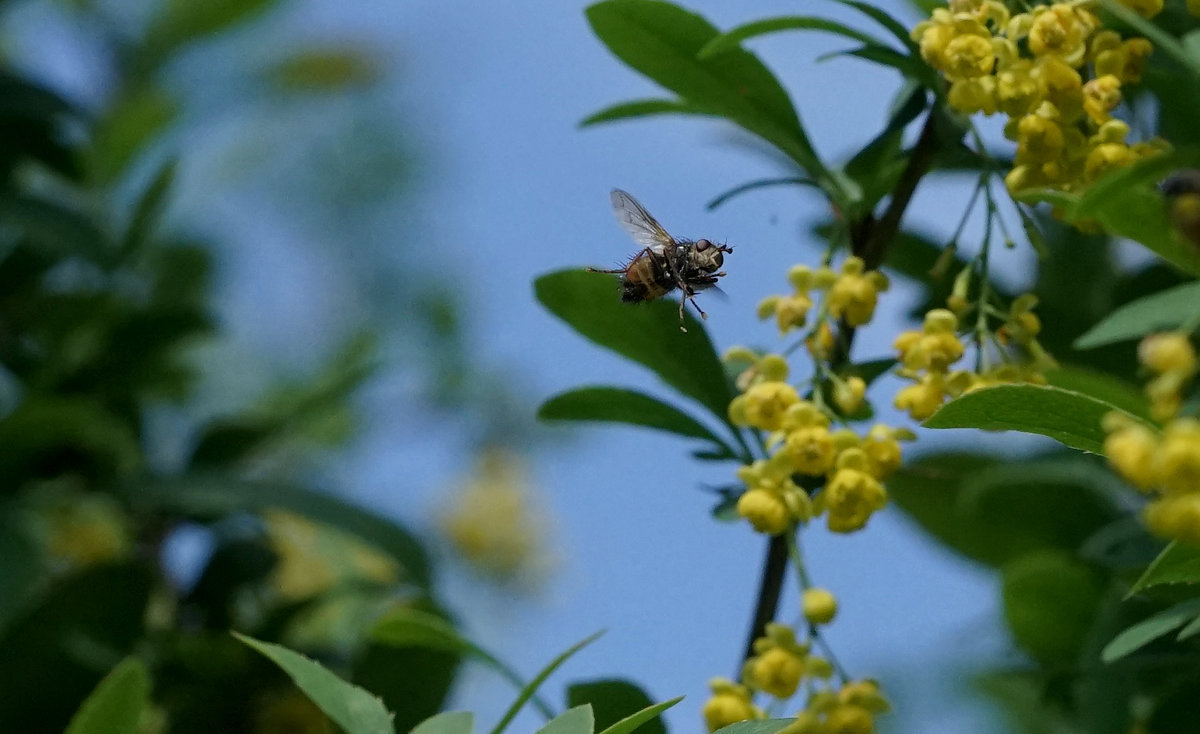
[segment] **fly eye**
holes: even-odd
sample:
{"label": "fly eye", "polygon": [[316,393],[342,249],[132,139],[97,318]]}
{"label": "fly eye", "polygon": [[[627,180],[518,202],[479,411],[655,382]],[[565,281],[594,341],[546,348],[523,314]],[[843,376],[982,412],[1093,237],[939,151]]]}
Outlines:
{"label": "fly eye", "polygon": [[708,249],[713,246],[711,242],[706,239],[701,239],[696,241],[695,246],[696,251],[703,251]]}
{"label": "fly eye", "polygon": [[718,251],[714,253],[712,258],[713,264],[712,270],[714,271],[720,268],[723,264],[723,257],[722,252]]}

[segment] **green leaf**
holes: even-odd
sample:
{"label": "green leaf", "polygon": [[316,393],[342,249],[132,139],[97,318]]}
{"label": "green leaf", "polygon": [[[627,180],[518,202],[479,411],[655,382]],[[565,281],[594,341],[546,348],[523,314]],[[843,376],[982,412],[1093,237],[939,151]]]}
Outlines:
{"label": "green leaf", "polygon": [[[626,717],[603,730],[600,734],[628,734],[645,726],[644,731],[665,733],[666,729],[661,724],[660,714],[672,707],[685,697],[682,696],[647,707]],[[659,724],[659,728],[653,727],[655,723]]]}
{"label": "green leaf", "polygon": [[592,29],[609,50],[628,65],[671,91],[704,113],[725,117],[774,145],[818,180],[827,191],[839,192],[840,188],[816,155],[787,94],[774,76],[755,56],[743,50],[734,50],[709,59],[697,59],[700,50],[719,35],[718,30],[700,16],[668,3],[655,0],[604,0],[587,8],[587,16]]}
{"label": "green leaf", "polygon": [[[573,683],[567,687],[567,708],[572,708],[585,704],[591,704],[594,716],[596,729],[601,730],[617,724],[627,717],[643,712],[654,704],[641,688],[628,681],[616,679],[602,679],[590,681]],[[654,715],[644,720],[643,734],[666,734],[666,728],[661,719]]]}
{"label": "green leaf", "polygon": [[95,178],[104,183],[116,181],[127,168],[149,145],[153,137],[166,129],[177,117],[179,110],[176,102],[163,90],[157,87],[147,86],[142,88],[128,89],[109,106],[103,117],[96,122],[92,142],[88,150],[90,169]]}
{"label": "green leaf", "polygon": [[621,303],[618,298],[615,279],[607,275],[576,270],[566,270],[545,275],[535,280],[535,292],[538,299],[547,309],[588,339],[648,368],[684,395],[695,399],[723,422],[728,422],[727,407],[734,396],[723,367],[704,329],[688,312],[685,317],[687,332],[680,332],[678,320],[678,305],[668,299],[637,304]]}
{"label": "green leaf", "polygon": [[1200,550],[1173,540],[1147,568],[1140,578],[1135,582],[1128,593],[1127,598],[1153,586],[1176,584],[1193,584],[1200,583]]}
{"label": "green leaf", "polygon": [[739,49],[742,42],[753,37],[790,30],[819,30],[852,39],[866,44],[884,46],[882,42],[872,36],[833,20],[814,16],[784,16],[755,21],[739,26],[718,36],[707,43],[698,53],[698,58],[704,60],[730,51]]}
{"label": "green leaf", "polygon": [[0,635],[10,621],[33,596],[40,583],[44,581],[46,572],[41,544],[37,540],[25,520],[24,513],[9,508],[7,504],[0,507]]}
{"label": "green leaf", "polygon": [[146,35],[148,49],[143,51],[157,58],[159,54],[169,53],[181,45],[221,31],[261,13],[275,4],[275,0],[209,0],[199,3],[188,0],[170,0],[158,5],[160,12],[152,21]]}
{"label": "green leaf", "polygon": [[107,479],[127,476],[138,470],[142,458],[141,449],[128,424],[92,401],[84,398],[46,397],[29,394],[16,409],[0,420],[0,446],[6,447],[0,454],[0,477],[8,481],[7,490],[15,489],[12,479],[27,476],[45,462],[69,457],[75,472]]}
{"label": "green leaf", "polygon": [[881,9],[870,3],[857,0],[836,0],[836,2],[857,10],[869,17],[891,32],[894,37],[910,51],[918,51],[918,44],[911,38],[911,29]]}
{"label": "green leaf", "polygon": [[145,665],[139,660],[131,657],[124,660],[107,675],[83,703],[72,719],[64,734],[137,734],[140,730],[140,719],[149,697],[150,681]]}
{"label": "green leaf", "polygon": [[[522,690],[501,719],[492,730],[490,734],[500,734],[518,713],[526,701],[530,699],[545,680],[573,655],[602,635],[602,631],[594,634],[577,643],[556,657],[535,676]],[[586,706],[568,711],[553,721],[541,730],[547,734],[546,730],[559,719],[569,716],[566,723],[559,726],[574,726],[578,724],[579,714],[571,714],[584,708],[587,712],[587,727],[586,734],[592,734],[592,716],[590,707]]]}
{"label": "green leaf", "polygon": [[136,204],[120,248],[123,253],[128,254],[140,251],[150,237],[158,223],[165,208],[167,198],[173,186],[176,172],[176,160],[172,159],[163,164],[159,169]]}
{"label": "green leaf", "polygon": [[1135,300],[1116,309],[1078,338],[1073,345],[1076,349],[1083,350],[1142,337],[1155,332],[1175,329],[1194,322],[1200,315],[1200,282],[1190,282]]}
{"label": "green leaf", "polygon": [[599,386],[579,388],[558,394],[544,402],[538,410],[537,416],[540,420],[595,421],[624,423],[651,428],[690,438],[697,438],[709,441],[727,450],[732,451],[720,437],[686,413],[655,398],[636,391],[612,387]]}
{"label": "green leaf", "polygon": [[147,480],[126,485],[120,490],[131,504],[201,519],[221,518],[235,511],[254,511],[275,507],[292,511],[322,523],[351,533],[390,555],[402,565],[405,580],[422,587],[429,587],[431,573],[427,554],[411,533],[394,520],[384,517],[329,494],[289,484],[252,481],[217,474],[209,475],[190,475],[171,479]]}
{"label": "green leaf", "polygon": [[393,728],[397,731],[407,731],[443,708],[460,669],[461,655],[422,647],[399,647],[371,642],[356,651],[349,679],[351,683],[379,697],[384,705],[393,715]]}
{"label": "green leaf", "polygon": [[1016,384],[983,388],[963,395],[943,405],[940,410],[922,424],[929,428],[975,428],[987,430],[1013,430],[1050,437],[1070,447],[1102,455],[1105,434],[1100,424],[1104,414],[1121,409],[1110,403],[1079,393],[1051,386]]}
{"label": "green leaf", "polygon": [[1140,418],[1145,421],[1150,421],[1148,401],[1143,390],[1122,379],[1100,372],[1076,366],[1060,365],[1059,367],[1045,371],[1045,376],[1049,385],[1062,389],[1083,394],[1111,404],[1124,411]]}
{"label": "green leaf", "polygon": [[819,185],[812,178],[794,177],[787,177],[760,179],[740,185],[726,191],[709,201],[706,205],[706,209],[713,210],[735,197],[752,190],[781,185],[807,186],[819,189]]}
{"label": "green leaf", "polygon": [[411,730],[410,734],[471,734],[474,723],[474,714],[466,711],[457,711],[440,713],[426,720]]}
{"label": "green leaf", "polygon": [[604,122],[616,121],[665,114],[678,114],[701,115],[708,114],[681,100],[663,99],[644,99],[615,104],[590,115],[579,123],[581,128]]}
{"label": "green leaf", "polygon": [[769,719],[765,720],[745,721],[735,723],[717,730],[716,734],[775,734],[793,723],[796,719]]}
{"label": "green leaf", "polygon": [[316,662],[283,646],[258,640],[232,631],[234,637],[269,659],[281,668],[301,690],[315,704],[336,724],[348,734],[394,734],[392,717],[380,700],[364,690],[346,682]]}
{"label": "green leaf", "polygon": [[907,163],[906,157],[900,155],[904,128],[925,109],[927,103],[925,87],[914,84],[890,118],[884,130],[850,159],[843,168],[844,173],[857,182],[864,193],[858,211],[868,212],[886,195],[894,188],[895,182]]}
{"label": "green leaf", "polygon": [[1088,631],[1096,616],[1101,596],[1099,583],[1091,570],[1068,554],[1054,551],[1042,551],[1023,556],[1008,563],[1002,569],[1005,619],[1018,645],[1044,664],[1059,665],[1073,661],[1086,640]]}
{"label": "green leaf", "polygon": [[1098,461],[1070,453],[1031,461],[1011,462],[985,456],[968,454],[929,455],[909,463],[887,482],[890,498],[927,532],[953,550],[987,565],[998,566],[1030,552],[1049,549],[1073,552],[1100,529],[1123,515],[1120,499],[1127,491]]}
{"label": "green leaf", "polygon": [[570,709],[554,719],[538,730],[536,734],[594,734],[594,724],[591,706],[585,705]]}
{"label": "green leaf", "polygon": [[1177,604],[1126,629],[1111,640],[1101,651],[1101,660],[1106,663],[1111,663],[1126,656],[1194,620],[1200,615],[1200,599],[1194,599]]}
{"label": "green leaf", "polygon": [[91,218],[76,210],[54,201],[21,194],[8,193],[0,197],[0,226],[28,239],[29,243],[55,260],[71,257],[80,257],[103,266],[110,266],[116,262],[116,248],[106,234],[98,228]]}

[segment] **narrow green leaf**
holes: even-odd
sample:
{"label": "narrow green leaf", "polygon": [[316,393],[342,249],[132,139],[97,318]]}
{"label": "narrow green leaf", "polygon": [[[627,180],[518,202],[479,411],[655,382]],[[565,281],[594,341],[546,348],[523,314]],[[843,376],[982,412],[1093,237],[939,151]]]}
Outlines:
{"label": "narrow green leaf", "polygon": [[426,720],[411,730],[410,734],[472,734],[474,722],[474,714],[466,711],[455,711],[453,712],[442,712]]}
{"label": "narrow green leaf", "polygon": [[70,257],[81,257],[100,265],[111,265],[115,263],[116,249],[109,237],[97,227],[91,218],[76,210],[52,200],[19,194],[9,193],[0,197],[0,227],[27,238],[31,245],[42,250],[55,259]]}
{"label": "narrow green leaf", "polygon": [[127,168],[149,145],[154,136],[160,134],[177,118],[179,111],[177,103],[167,92],[157,87],[148,85],[140,88],[127,89],[108,106],[103,117],[95,123],[92,142],[87,151],[89,166],[93,175],[102,182],[115,182]]}
{"label": "narrow green leaf", "polygon": [[784,185],[808,186],[820,190],[819,186],[812,178],[794,177],[785,177],[761,179],[742,184],[726,191],[709,201],[706,205],[706,209],[713,210],[735,197],[747,192],[761,188]]}
{"label": "narrow green leaf", "polygon": [[393,734],[392,717],[380,700],[366,691],[346,682],[316,662],[283,646],[254,639],[232,631],[236,638],[272,661],[284,671],[310,700],[314,702],[330,719],[348,734]]}
{"label": "narrow green leaf", "polygon": [[1133,584],[1126,598],[1132,596],[1150,587],[1167,584],[1193,584],[1200,583],[1200,550],[1173,540],[1147,568],[1140,578]]}
{"label": "narrow green leaf", "polygon": [[591,707],[585,704],[567,711],[554,719],[538,730],[536,734],[594,734],[594,722]]}
{"label": "narrow green leaf", "polygon": [[140,730],[140,720],[149,697],[150,679],[144,664],[136,658],[131,657],[124,660],[105,676],[75,714],[64,734],[137,734]]}
{"label": "narrow green leaf", "polygon": [[723,366],[702,326],[689,312],[685,315],[686,333],[679,330],[678,304],[668,299],[633,305],[619,302],[616,280],[612,276],[575,270],[566,270],[545,275],[535,280],[535,292],[538,299],[548,310],[588,339],[650,369],[669,385],[708,408],[715,417],[727,423],[727,406],[734,397]]}
{"label": "narrow green leaf", "polygon": [[1200,634],[1200,616],[1197,616],[1182,629],[1176,637],[1176,640],[1181,642]]}
{"label": "narrow green leaf", "polygon": [[847,56],[858,58],[897,70],[907,79],[917,80],[927,86],[936,79],[936,73],[918,57],[903,54],[884,46],[865,45],[854,49],[830,52],[822,55],[817,58],[818,63],[838,57]]}
{"label": "narrow green leaf", "polygon": [[1121,379],[1105,373],[1071,365],[1061,365],[1044,373],[1049,385],[1089,396],[1111,404],[1146,421],[1150,421],[1148,402],[1143,390]]}
{"label": "narrow green leaf", "polygon": [[1200,315],[1200,282],[1190,282],[1135,300],[1116,309],[1078,338],[1073,345],[1076,349],[1083,350],[1142,337],[1155,332],[1175,329],[1194,322]]}
{"label": "narrow green leaf", "polygon": [[[661,724],[660,714],[669,709],[682,700],[683,695],[673,699],[650,706],[640,711],[630,715],[603,730],[600,734],[627,734],[640,729],[644,734],[658,732],[665,734],[666,730]],[[652,725],[657,722],[657,727]]]}
{"label": "narrow green leaf", "polygon": [[1051,386],[1015,384],[984,388],[967,393],[949,402],[922,424],[929,428],[974,428],[988,430],[1011,430],[1047,436],[1073,448],[1102,455],[1105,433],[1101,427],[1101,420],[1108,412],[1121,410],[1115,405],[1083,394]]}
{"label": "narrow green leaf", "polygon": [[577,388],[552,397],[542,404],[537,415],[540,420],[553,421],[594,421],[623,423],[651,428],[687,437],[707,440],[727,450],[732,451],[722,439],[682,410],[652,397],[636,391],[612,387],[600,386]]}
{"label": "narrow green leaf", "polygon": [[911,88],[891,116],[884,130],[853,156],[843,167],[844,173],[857,182],[865,194],[859,210],[865,212],[869,211],[894,188],[895,182],[907,163],[907,159],[901,154],[904,129],[926,109],[927,97],[925,87],[913,83]]}
{"label": "narrow green leaf", "polygon": [[124,253],[137,252],[152,234],[165,208],[166,201],[174,182],[176,170],[176,162],[173,158],[161,166],[137,202],[122,242],[120,250]]}
{"label": "narrow green leaf", "polygon": [[[527,684],[500,720],[492,730],[490,734],[500,734],[514,718],[526,701],[530,699],[545,680],[573,655],[602,635],[603,631],[593,634],[572,646],[555,658]],[[590,707],[585,707],[570,710],[551,722],[540,731],[550,734],[546,730],[559,719],[572,715],[567,720],[571,726],[577,725],[579,714],[571,714],[580,709],[587,709],[587,728],[585,734],[592,734],[592,725],[593,721]],[[559,724],[564,727],[569,724]]]}
{"label": "narrow green leaf", "polygon": [[353,534],[389,554],[401,564],[407,581],[422,587],[429,587],[431,570],[427,553],[412,534],[393,519],[386,518],[327,493],[288,484],[252,481],[219,474],[211,474],[135,482],[120,488],[128,501],[137,506],[179,513],[190,517],[203,518],[223,517],[234,511],[252,511],[275,507],[289,510]]}
{"label": "narrow green leaf", "polygon": [[911,51],[918,51],[918,46],[911,36],[911,29],[875,5],[859,0],[836,0],[836,2],[855,9],[872,19],[891,32],[893,36]]}
{"label": "narrow green leaf", "polygon": [[1069,554],[1057,551],[1042,551],[1023,556],[1005,565],[1002,570],[1005,619],[1017,643],[1034,657],[1046,664],[1064,664],[1076,659],[1097,613],[1101,595],[1099,583],[1092,571]]}
{"label": "narrow green leaf", "polygon": [[681,100],[663,99],[644,99],[615,104],[590,115],[579,123],[580,127],[584,127],[600,123],[624,120],[664,114],[675,114],[704,115],[709,114]]}
{"label": "narrow green leaf", "polygon": [[759,36],[790,30],[819,30],[852,39],[868,45],[885,45],[870,35],[836,21],[814,16],[783,16],[755,21],[739,26],[718,36],[707,43],[698,53],[698,58],[704,60],[739,48],[743,41]]}
{"label": "narrow green leaf", "polygon": [[719,35],[718,30],[702,17],[669,3],[655,0],[604,0],[587,8],[587,16],[594,32],[618,58],[634,69],[674,92],[691,105],[707,113],[725,117],[776,146],[820,182],[827,191],[839,192],[838,185],[818,158],[782,85],[754,55],[739,48],[709,59],[696,59],[701,49]]}
{"label": "narrow green leaf", "polygon": [[795,719],[772,719],[738,722],[720,729],[714,734],[774,734],[794,723]]}
{"label": "narrow green leaf", "polygon": [[[585,704],[592,706],[596,729],[604,729],[617,724],[628,717],[639,714],[652,706],[653,702],[641,688],[626,680],[614,679],[603,679],[571,683],[567,689],[567,707],[572,708]],[[641,720],[646,723],[642,734],[666,734],[666,729],[661,719],[653,716]]]}
{"label": "narrow green leaf", "polygon": [[158,53],[166,53],[181,45],[211,34],[219,32],[263,12],[275,4],[276,0],[209,0],[199,3],[188,0],[170,0],[159,5],[159,14],[153,19],[147,32],[147,45]]}
{"label": "narrow green leaf", "polygon": [[1124,630],[1110,641],[1101,651],[1101,660],[1106,663],[1111,663],[1128,655],[1190,622],[1200,616],[1200,600],[1194,599],[1176,605],[1150,617]]}
{"label": "narrow green leaf", "polygon": [[410,734],[470,734],[475,727],[475,715],[468,711],[443,711],[442,714],[428,718],[415,726]]}

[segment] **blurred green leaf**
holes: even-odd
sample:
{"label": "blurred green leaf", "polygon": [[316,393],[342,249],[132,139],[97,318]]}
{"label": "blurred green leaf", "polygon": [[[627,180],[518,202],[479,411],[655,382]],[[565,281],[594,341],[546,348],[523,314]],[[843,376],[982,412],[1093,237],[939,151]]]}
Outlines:
{"label": "blurred green leaf", "polygon": [[64,128],[84,117],[84,112],[55,92],[4,70],[0,70],[0,179],[8,181],[16,170],[31,160],[37,161],[69,180],[79,180],[81,169],[76,143]]}
{"label": "blurred green leaf", "polygon": [[709,201],[705,208],[711,211],[722,205],[733,198],[749,191],[772,186],[785,185],[805,186],[819,188],[818,184],[813,179],[798,177],[782,177],[755,180],[735,187],[726,191]]}
{"label": "blurred green leaf", "polygon": [[[1050,437],[1070,447],[1097,454],[1103,454],[1103,443],[1106,435],[1101,426],[1101,418],[1111,411],[1122,411],[1115,405],[1083,394],[1050,386],[1023,384],[1011,384],[984,388],[967,393],[948,402],[921,425],[928,428],[974,428],[988,430],[1013,430]],[[1127,414],[1132,420],[1138,420],[1135,416]]]}
{"label": "blurred green leaf", "polygon": [[585,705],[570,709],[552,720],[538,730],[535,734],[594,734],[594,723],[591,706]]}
{"label": "blurred green leaf", "polygon": [[906,24],[899,21],[883,10],[872,3],[855,0],[834,0],[838,3],[857,10],[872,19],[885,28],[906,48],[911,51],[918,51],[918,46],[911,36],[911,30]]}
{"label": "blurred green leaf", "polygon": [[792,30],[819,30],[855,40],[870,45],[884,45],[882,42],[868,34],[833,20],[815,16],[782,16],[752,22],[739,26],[712,39],[697,54],[699,59],[704,60],[730,51],[739,49],[743,41],[762,35]]}
{"label": "blurred green leaf", "polygon": [[90,169],[99,182],[108,183],[117,180],[131,162],[148,147],[152,137],[163,131],[178,115],[177,103],[163,90],[152,85],[138,89],[125,89],[98,120],[93,131],[92,143],[88,150]]}
{"label": "blurred green leaf", "polygon": [[2,635],[8,624],[31,599],[39,584],[44,581],[45,570],[42,549],[20,514],[9,507],[9,503],[2,503],[0,507],[0,635]]}
{"label": "blurred green leaf", "polygon": [[539,408],[537,418],[547,421],[594,421],[623,423],[651,428],[690,438],[696,438],[709,441],[731,452],[725,441],[685,412],[671,405],[637,391],[605,386],[577,388],[549,398]]}
{"label": "blurred green leaf", "polygon": [[1075,660],[1096,616],[1100,595],[1098,580],[1089,568],[1064,552],[1040,551],[1016,558],[1002,567],[1004,610],[1005,619],[1018,645],[1044,664],[1067,664]]}
{"label": "blurred green leaf", "polygon": [[1052,369],[1046,370],[1044,374],[1050,386],[1083,394],[1110,404],[1145,421],[1150,422],[1148,401],[1143,390],[1119,378],[1111,376],[1105,373],[1071,365],[1062,365]]}
{"label": "blurred green leaf", "polygon": [[254,511],[275,507],[292,511],[316,521],[348,532],[393,557],[402,567],[404,580],[423,588],[429,587],[431,570],[425,550],[409,531],[396,521],[356,506],[330,494],[290,484],[254,481],[216,474],[208,475],[191,475],[168,479],[146,480],[125,485],[120,490],[131,504],[148,509],[180,514],[197,519],[216,519],[238,511]]}
{"label": "blurred green leaf", "polygon": [[[636,730],[665,733],[666,729],[661,723],[661,714],[683,700],[683,695],[676,698],[646,707],[641,710],[631,714],[601,731],[600,734],[628,734]],[[658,724],[657,729],[653,724]]]}
{"label": "blurred green leaf", "polygon": [[93,566],[54,580],[41,597],[8,626],[0,637],[0,660],[20,663],[0,665],[0,718],[6,731],[63,731],[77,707],[97,685],[104,674],[133,652],[134,646],[144,637],[147,606],[155,577],[145,565],[133,562],[116,562]]}
{"label": "blurred green leaf", "polygon": [[1075,341],[1073,345],[1076,349],[1084,350],[1126,340],[1136,339],[1155,332],[1176,329],[1193,322],[1200,316],[1200,282],[1191,282],[1135,300],[1116,309]]}
{"label": "blurred green leaf", "polygon": [[421,647],[400,647],[369,642],[355,655],[351,682],[380,697],[387,708],[393,712],[395,732],[407,731],[442,709],[459,670],[461,659],[459,654]]}
{"label": "blurred green leaf", "polygon": [[619,302],[616,283],[612,276],[575,270],[565,270],[538,277],[534,285],[537,298],[548,310],[586,338],[648,368],[681,393],[696,400],[723,422],[728,423],[727,408],[734,396],[723,367],[706,332],[698,321],[685,311],[686,333],[679,330],[678,305],[668,299],[633,305]]}
{"label": "blurred green leaf", "polygon": [[907,162],[907,158],[900,155],[904,130],[908,124],[923,112],[927,103],[927,93],[924,87],[915,84],[891,116],[884,130],[852,157],[843,168],[844,173],[858,183],[863,192],[863,198],[857,211],[868,212],[893,189],[896,181]]}
{"label": "blurred green leaf", "polygon": [[836,193],[841,189],[816,154],[784,89],[770,72],[755,56],[743,50],[733,50],[709,59],[696,59],[701,49],[719,35],[718,30],[700,16],[668,3],[655,0],[605,0],[588,7],[587,16],[595,35],[623,62],[680,96],[685,102],[706,113],[724,117],[773,144],[820,182],[827,192]]}
{"label": "blurred green leaf", "polygon": [[720,729],[714,734],[775,734],[786,727],[794,723],[795,719],[791,718],[784,719],[772,719],[738,722]]}
{"label": "blurred green leaf", "polygon": [[1177,604],[1122,631],[1105,646],[1101,654],[1101,660],[1106,663],[1111,663],[1133,653],[1152,642],[1176,630],[1200,616],[1200,599],[1194,599]]}
{"label": "blurred green leaf", "polygon": [[80,212],[54,201],[21,194],[7,193],[0,195],[0,226],[24,236],[31,245],[54,259],[81,257],[93,263],[106,267],[115,264],[117,253],[114,244],[107,235],[96,226],[92,219]]}
{"label": "blurred green leaf", "polygon": [[822,55],[817,58],[817,62],[823,62],[834,58],[847,56],[861,59],[899,71],[904,78],[918,82],[924,87],[938,80],[937,73],[926,64],[919,57],[900,53],[888,47],[865,45],[854,49],[834,51]]}
{"label": "blurred green leaf", "polygon": [[[573,683],[567,687],[566,695],[568,708],[574,708],[584,704],[590,704],[595,718],[595,728],[602,731],[617,724],[627,717],[634,715],[651,707],[654,703],[641,688],[626,680],[614,679],[597,680]],[[651,716],[639,725],[643,734],[666,734],[666,728],[659,716]]]}
{"label": "blurred green leaf", "polygon": [[0,454],[0,476],[9,492],[19,488],[20,481],[40,476],[53,476],[70,471],[105,480],[130,475],[141,466],[142,457],[141,448],[129,425],[88,399],[28,395],[14,411],[0,420],[0,444],[6,448]]}
{"label": "blurred green leaf", "polygon": [[1132,596],[1150,587],[1161,585],[1200,583],[1200,550],[1174,540],[1162,551],[1130,589],[1128,596]]}
{"label": "blurred green leaf", "polygon": [[989,698],[995,709],[1012,728],[1013,732],[1021,734],[1084,734],[1071,719],[1071,715],[1046,700],[1045,684],[1038,672],[988,672],[974,676],[973,686]]}
{"label": "blurred green leaf", "polygon": [[413,729],[410,734],[472,734],[474,722],[474,714],[466,711],[453,711],[440,713],[422,722]]}
{"label": "blurred green leaf", "polygon": [[136,658],[127,658],[111,671],[99,684],[83,703],[72,719],[64,734],[139,734],[142,713],[149,699],[150,681],[145,665]]}
{"label": "blurred green leaf", "polygon": [[591,114],[578,124],[583,127],[605,122],[617,121],[664,114],[691,114],[704,115],[709,114],[681,100],[663,99],[642,99],[616,104]]}
{"label": "blurred green leaf", "polygon": [[153,233],[166,207],[167,199],[173,187],[177,168],[177,161],[172,159],[162,165],[136,203],[120,248],[126,255],[141,251]]}
{"label": "blurred green leaf", "polygon": [[1013,463],[988,456],[965,454],[942,454],[922,457],[901,469],[887,484],[890,497],[927,532],[952,549],[968,557],[991,566],[1000,566],[1028,552],[1049,549],[1073,552],[1100,529],[1124,515],[1118,499],[1126,491],[1112,475],[1096,461],[1071,454]]}
{"label": "blurred green leaf", "polygon": [[381,75],[376,63],[360,49],[351,47],[342,48],[332,47],[328,48],[306,48],[270,68],[267,73],[273,83],[283,90],[293,92],[340,92],[348,89],[366,87],[378,81]]}
{"label": "blurred green leaf", "polygon": [[[547,665],[525,686],[497,724],[492,730],[490,734],[500,734],[514,718],[526,701],[530,699],[547,678],[572,656],[602,635],[604,631],[600,631],[578,642],[556,657]],[[567,712],[558,718],[569,717],[565,720],[570,723],[558,725],[574,727],[578,722],[578,714],[571,716],[572,711],[587,710],[587,734],[592,734],[592,717],[590,707],[581,707]],[[545,732],[554,722],[539,730]],[[560,731],[556,728],[550,731]]]}
{"label": "blurred green leaf", "polygon": [[147,62],[160,63],[162,59],[182,45],[224,30],[264,12],[275,4],[277,0],[207,0],[203,3],[190,0],[168,0],[158,4],[159,12],[152,20],[146,34],[146,48],[141,52],[151,58]]}
{"label": "blurred green leaf", "polygon": [[335,723],[349,734],[394,734],[392,716],[380,700],[364,690],[346,682],[316,662],[283,646],[258,640],[233,632],[237,639],[277,664],[314,703]]}

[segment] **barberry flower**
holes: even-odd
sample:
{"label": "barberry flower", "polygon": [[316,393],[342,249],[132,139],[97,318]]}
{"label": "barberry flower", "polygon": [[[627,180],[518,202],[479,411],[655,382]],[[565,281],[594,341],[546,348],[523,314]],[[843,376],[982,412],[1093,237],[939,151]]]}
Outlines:
{"label": "barberry flower", "polygon": [[802,607],[805,618],[811,624],[827,624],[833,619],[837,611],[837,601],[834,595],[826,589],[813,587],[805,590],[803,594]]}
{"label": "barberry flower", "polygon": [[886,506],[887,495],[882,484],[869,473],[869,462],[861,449],[851,448],[838,455],[835,471],[817,498],[816,510],[825,512],[828,527],[831,531],[846,533],[862,529],[872,514]]}
{"label": "barberry flower", "polygon": [[752,703],[750,689],[725,678],[714,678],[708,683],[713,694],[703,706],[703,714],[708,731],[712,732],[729,725],[741,721],[765,718],[764,712]]}
{"label": "barberry flower", "polygon": [[766,636],[756,639],[753,645],[755,655],[748,659],[743,668],[742,680],[750,689],[763,691],[779,699],[789,698],[795,693],[805,672],[805,662],[808,652],[808,645],[797,641],[793,630],[788,626],[771,622],[766,628]]}

